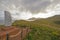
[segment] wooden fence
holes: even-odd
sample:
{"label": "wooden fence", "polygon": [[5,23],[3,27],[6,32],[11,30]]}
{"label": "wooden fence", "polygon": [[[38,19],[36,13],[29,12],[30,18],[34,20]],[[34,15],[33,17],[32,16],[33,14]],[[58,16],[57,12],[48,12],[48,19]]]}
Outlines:
{"label": "wooden fence", "polygon": [[[5,35],[0,35],[0,40],[23,40],[29,32],[30,30],[30,28],[25,28],[23,29],[18,32],[17,33],[17,34],[10,35],[7,31]],[[14,33],[15,33],[15,32],[14,31]]]}

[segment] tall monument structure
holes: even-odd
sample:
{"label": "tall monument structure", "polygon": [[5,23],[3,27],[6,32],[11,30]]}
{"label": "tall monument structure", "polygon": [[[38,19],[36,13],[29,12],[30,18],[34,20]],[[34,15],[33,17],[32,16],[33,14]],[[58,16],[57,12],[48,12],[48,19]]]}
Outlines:
{"label": "tall monument structure", "polygon": [[5,21],[4,25],[7,26],[11,26],[12,22],[12,18],[10,13],[8,11],[4,11],[4,13],[5,17],[4,15],[5,19],[4,21]]}

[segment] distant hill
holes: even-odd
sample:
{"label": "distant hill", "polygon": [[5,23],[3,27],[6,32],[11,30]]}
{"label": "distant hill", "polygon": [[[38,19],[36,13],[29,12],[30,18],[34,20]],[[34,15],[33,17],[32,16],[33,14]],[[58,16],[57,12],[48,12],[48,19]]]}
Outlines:
{"label": "distant hill", "polygon": [[20,20],[15,21],[14,24],[16,22],[21,24],[21,23],[25,24],[23,23],[32,23],[30,22],[34,23],[43,24],[47,24],[45,25],[49,24],[54,25],[52,24],[56,25],[54,24],[60,24],[60,15],[58,15],[48,18],[44,19],[40,18],[41,19],[37,18],[32,18],[28,20],[32,20],[34,21],[30,21]]}
{"label": "distant hill", "polygon": [[60,20],[60,15],[55,15],[55,16],[47,18],[31,18],[28,20],[33,20],[44,19],[55,20]]}
{"label": "distant hill", "polygon": [[[29,34],[24,40],[28,40],[26,39],[33,40],[60,40],[60,15],[57,15],[52,17],[44,19],[39,19],[39,18],[34,21],[29,21],[21,20],[17,20],[12,24],[13,26],[22,27],[30,27],[31,28],[31,32]],[[36,18],[32,18],[30,19],[34,19]]]}
{"label": "distant hill", "polygon": [[54,21],[55,20],[60,20],[60,15],[56,15],[47,19],[52,20]]}
{"label": "distant hill", "polygon": [[27,20],[35,20],[33,21],[43,19],[45,18],[43,18],[31,18]]}
{"label": "distant hill", "polygon": [[56,15],[56,16],[51,17],[46,20],[48,20],[54,22],[56,24],[60,24],[60,15]]}

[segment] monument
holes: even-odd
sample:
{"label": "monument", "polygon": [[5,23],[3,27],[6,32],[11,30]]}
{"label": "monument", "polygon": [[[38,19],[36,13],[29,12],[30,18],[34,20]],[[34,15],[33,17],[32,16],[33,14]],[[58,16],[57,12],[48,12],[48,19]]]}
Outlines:
{"label": "monument", "polygon": [[4,25],[7,26],[11,26],[12,22],[12,18],[10,13],[8,11],[4,11],[4,13],[5,17],[4,15],[5,19],[4,22],[5,20]]}

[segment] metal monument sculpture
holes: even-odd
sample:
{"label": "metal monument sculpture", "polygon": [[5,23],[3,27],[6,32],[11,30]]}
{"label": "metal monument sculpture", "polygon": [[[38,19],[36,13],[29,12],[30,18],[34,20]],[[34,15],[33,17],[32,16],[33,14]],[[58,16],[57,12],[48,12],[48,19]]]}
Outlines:
{"label": "metal monument sculpture", "polygon": [[4,16],[5,14],[4,18],[5,16],[5,21],[4,25],[7,26],[11,26],[12,22],[12,18],[10,13],[8,11],[4,11]]}

